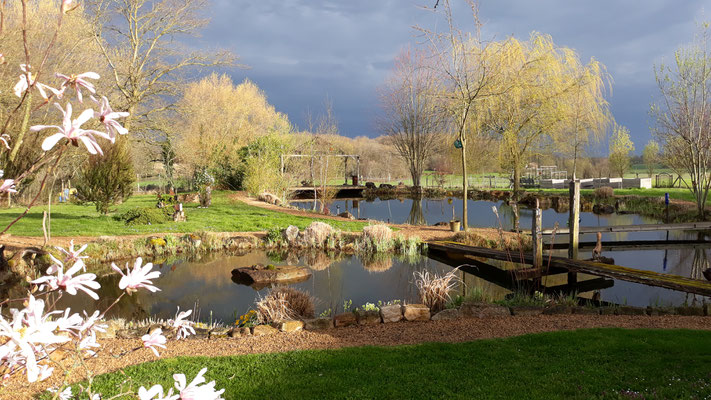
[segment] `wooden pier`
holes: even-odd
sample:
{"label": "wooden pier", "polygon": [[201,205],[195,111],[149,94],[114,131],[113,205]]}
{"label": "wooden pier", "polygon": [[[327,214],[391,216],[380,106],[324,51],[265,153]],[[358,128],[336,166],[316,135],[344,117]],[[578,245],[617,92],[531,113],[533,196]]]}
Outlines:
{"label": "wooden pier", "polygon": [[[677,230],[688,231],[696,231],[711,230],[711,222],[694,222],[690,223],[653,224],[627,225],[605,226],[583,227],[579,227],[579,234],[590,234],[599,232],[604,233],[642,232],[659,231],[673,231]],[[569,228],[559,228],[555,231],[557,235],[569,235]],[[544,235],[552,235],[554,229],[546,229],[541,232]]]}
{"label": "wooden pier", "polygon": [[[615,265],[611,265],[588,261],[574,260],[555,256],[551,257],[545,256],[541,276],[565,271],[595,275],[600,277],[616,279],[676,290],[706,296],[711,296],[711,282],[682,277],[675,275],[665,274]],[[445,258],[461,259],[465,256],[469,260],[476,258],[481,258],[532,265],[534,261],[532,252],[525,252],[521,260],[521,253],[469,246],[454,242],[437,241],[428,243],[429,250],[434,253],[436,258]],[[515,273],[501,269],[503,275],[499,275],[499,280],[505,280],[504,275],[508,275],[511,279],[515,279]],[[587,281],[581,282],[568,282],[569,286],[578,285]],[[439,257],[435,254],[439,253]]]}

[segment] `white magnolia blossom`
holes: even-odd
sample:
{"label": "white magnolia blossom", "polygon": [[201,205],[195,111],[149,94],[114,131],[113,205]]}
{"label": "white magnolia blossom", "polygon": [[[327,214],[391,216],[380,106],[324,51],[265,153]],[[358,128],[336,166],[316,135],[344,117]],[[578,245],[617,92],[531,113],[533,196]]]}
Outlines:
{"label": "white magnolia blossom", "polygon": [[50,151],[61,139],[65,138],[69,140],[74,146],[78,146],[80,140],[86,147],[90,154],[103,154],[103,152],[98,144],[94,135],[102,137],[109,140],[111,139],[107,133],[94,130],[85,130],[80,127],[92,117],[94,113],[92,109],[88,109],[82,112],[78,118],[72,120],[72,108],[71,103],[67,103],[65,111],[59,104],[55,103],[55,106],[62,112],[64,117],[62,126],[50,125],[37,125],[30,128],[31,131],[38,131],[50,128],[56,129],[57,133],[46,138],[42,144],[42,151]]}
{"label": "white magnolia blossom", "polygon": [[[92,289],[96,290],[100,288],[100,284],[95,281],[96,275],[92,273],[87,273],[74,276],[80,269],[84,268],[84,262],[78,259],[71,268],[65,272],[63,263],[59,260],[50,255],[50,257],[55,263],[47,269],[47,275],[31,281],[31,283],[39,286],[41,291],[46,286],[53,290],[60,290],[72,295],[76,295],[78,289],[84,292],[95,300],[100,298]],[[50,275],[54,273],[57,275]]]}
{"label": "white magnolia blossom", "polygon": [[183,339],[190,335],[190,334],[194,335],[195,331],[193,327],[194,323],[186,319],[188,317],[191,315],[193,310],[184,311],[182,312],[178,309],[175,320],[171,319],[167,322],[177,331],[176,336],[177,340]]}
{"label": "white magnolia blossom", "polygon": [[87,79],[99,79],[100,77],[98,73],[92,72],[86,72],[81,74],[75,75],[67,75],[59,73],[55,74],[58,78],[63,79],[62,88],[71,87],[75,88],[77,98],[81,104],[83,101],[83,97],[81,91],[82,87],[92,94],[96,93],[92,82],[87,81]]}
{"label": "white magnolia blossom", "polygon": [[153,267],[153,263],[147,263],[142,267],[142,258],[138,257],[135,262],[133,270],[129,270],[127,262],[126,267],[126,275],[113,262],[111,267],[116,271],[122,275],[122,277],[119,283],[119,288],[126,291],[129,295],[141,288],[144,288],[152,292],[160,291],[160,289],[152,285],[151,279],[157,278],[161,275],[159,271],[151,271]]}

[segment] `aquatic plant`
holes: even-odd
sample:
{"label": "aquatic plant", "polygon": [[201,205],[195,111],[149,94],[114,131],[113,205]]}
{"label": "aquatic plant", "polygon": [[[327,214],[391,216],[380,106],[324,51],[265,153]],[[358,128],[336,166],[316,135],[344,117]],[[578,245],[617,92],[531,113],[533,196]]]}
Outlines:
{"label": "aquatic plant", "polygon": [[257,320],[262,323],[271,323],[271,322],[302,318],[313,318],[315,313],[314,310],[314,300],[312,296],[307,293],[296,289],[285,287],[280,287],[273,289],[257,302]]}
{"label": "aquatic plant", "polygon": [[369,225],[364,227],[360,238],[356,242],[356,248],[362,251],[379,252],[386,252],[392,250],[394,246],[392,231],[387,225],[381,224],[374,225]]}
{"label": "aquatic plant", "polygon": [[594,190],[594,196],[599,199],[604,199],[614,197],[614,190],[613,188],[608,186],[603,186],[605,187],[600,187]]}
{"label": "aquatic plant", "polygon": [[456,275],[460,268],[454,268],[453,270],[443,275],[428,272],[427,270],[414,272],[415,284],[418,289],[420,301],[429,308],[433,312],[438,312],[444,309],[446,304],[451,300],[450,293],[461,279]]}
{"label": "aquatic plant", "polygon": [[369,303],[369,302],[362,305],[360,307],[356,308],[356,311],[379,311],[380,309],[380,307],[373,303]]}
{"label": "aquatic plant", "polygon": [[318,221],[314,221],[308,226],[303,230],[302,239],[304,246],[309,247],[315,247],[319,248],[324,246],[325,243],[328,238],[333,232],[335,229],[328,224]]}

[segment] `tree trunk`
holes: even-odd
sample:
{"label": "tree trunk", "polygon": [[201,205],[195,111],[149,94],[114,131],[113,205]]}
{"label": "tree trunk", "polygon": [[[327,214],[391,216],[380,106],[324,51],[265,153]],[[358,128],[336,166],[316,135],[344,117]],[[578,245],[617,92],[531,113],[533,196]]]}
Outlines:
{"label": "tree trunk", "polygon": [[462,146],[461,151],[462,155],[463,195],[462,227],[465,232],[468,228],[468,205],[467,207],[468,200],[468,181],[467,176],[466,153],[466,141],[462,135],[460,135],[460,139]]}
{"label": "tree trunk", "polygon": [[27,93],[25,108],[23,117],[20,129],[17,137],[8,159],[9,163],[13,164],[16,158],[20,148],[24,140],[24,137],[28,128],[29,120],[31,112],[32,104],[32,93],[31,90]]}
{"label": "tree trunk", "polygon": [[515,201],[518,201],[519,197],[520,187],[520,167],[517,162],[514,165],[513,178],[514,182],[513,187],[514,185],[514,190],[513,197]]}

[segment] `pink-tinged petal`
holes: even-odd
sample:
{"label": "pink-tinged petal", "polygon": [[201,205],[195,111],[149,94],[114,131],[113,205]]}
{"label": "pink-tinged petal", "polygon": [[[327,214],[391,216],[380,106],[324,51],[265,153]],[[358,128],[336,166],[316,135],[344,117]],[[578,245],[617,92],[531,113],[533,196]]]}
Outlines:
{"label": "pink-tinged petal", "polygon": [[44,89],[43,85],[38,83],[38,84],[35,85],[39,92],[41,97],[45,100],[48,100],[48,97]]}
{"label": "pink-tinged petal", "polygon": [[90,154],[94,155],[99,154],[103,155],[103,152],[96,142],[87,136],[83,135],[85,136],[79,136],[78,138],[85,146],[89,152]]}
{"label": "pink-tinged petal", "polygon": [[85,130],[83,131],[87,134],[96,135],[106,139],[110,140],[112,139],[110,135],[109,135],[104,132],[93,130]]}
{"label": "pink-tinged petal", "polygon": [[112,262],[111,264],[111,268],[123,276],[124,275],[122,270],[117,266],[116,265],[116,264]]}
{"label": "pink-tinged petal", "polygon": [[71,79],[69,76],[59,73],[55,73],[55,76],[61,79],[65,79],[63,80],[68,81]]}
{"label": "pink-tinged petal", "polygon": [[73,126],[78,128],[92,118],[95,112],[91,109],[86,109],[86,110],[82,112],[78,118],[74,120]]}
{"label": "pink-tinged petal", "polygon": [[57,133],[48,137],[43,141],[42,146],[41,146],[43,151],[48,151],[52,149],[57,143],[60,140],[66,136],[62,133]]}
{"label": "pink-tinged petal", "polygon": [[98,73],[92,72],[87,72],[77,75],[77,78],[81,79],[85,78],[96,79],[100,79],[100,75]]}
{"label": "pink-tinged petal", "polygon": [[30,131],[35,132],[50,128],[54,128],[60,130],[62,129],[58,126],[52,125],[36,125],[31,127],[30,126]]}

